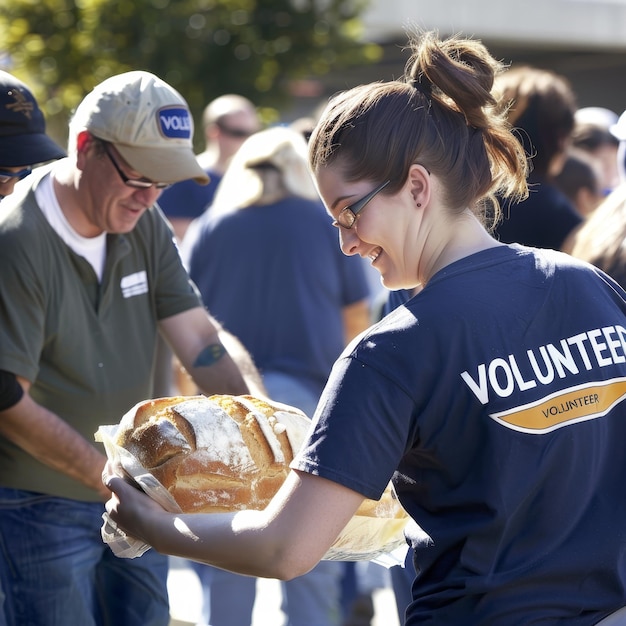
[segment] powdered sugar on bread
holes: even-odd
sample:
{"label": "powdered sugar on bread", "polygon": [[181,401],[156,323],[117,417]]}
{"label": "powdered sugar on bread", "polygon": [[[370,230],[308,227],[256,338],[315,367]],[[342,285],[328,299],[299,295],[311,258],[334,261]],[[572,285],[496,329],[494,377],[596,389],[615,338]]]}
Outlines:
{"label": "powdered sugar on bread", "polygon": [[264,508],[278,490],[289,472],[289,464],[302,443],[309,426],[309,420],[300,410],[249,396],[214,395],[209,397],[202,396],[161,398],[140,403],[122,418],[115,443],[128,450],[165,488],[184,512],[214,512]]}

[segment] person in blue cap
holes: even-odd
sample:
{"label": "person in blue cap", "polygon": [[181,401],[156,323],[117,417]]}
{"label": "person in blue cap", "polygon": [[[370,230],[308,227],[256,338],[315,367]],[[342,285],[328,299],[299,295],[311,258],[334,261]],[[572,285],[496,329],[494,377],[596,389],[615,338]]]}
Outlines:
{"label": "person in blue cap", "polygon": [[[33,165],[65,157],[65,151],[46,135],[45,120],[36,100],[27,85],[6,71],[0,71],[0,200],[11,193],[17,181],[30,174]],[[6,409],[17,403],[23,395],[23,391],[14,376],[0,369],[0,410]]]}
{"label": "person in blue cap", "polygon": [[46,126],[44,116],[36,100],[27,85],[6,71],[0,71],[0,200],[12,192],[16,182],[30,174],[33,165],[66,157],[65,151],[56,144],[46,133]]}

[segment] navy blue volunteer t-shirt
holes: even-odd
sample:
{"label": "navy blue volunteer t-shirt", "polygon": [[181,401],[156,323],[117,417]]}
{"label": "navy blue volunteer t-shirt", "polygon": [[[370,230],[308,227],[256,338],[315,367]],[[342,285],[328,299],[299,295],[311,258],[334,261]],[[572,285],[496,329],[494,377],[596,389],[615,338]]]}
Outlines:
{"label": "navy blue volunteer t-shirt", "polygon": [[347,348],[335,366],[316,412],[314,435],[291,466],[340,483],[370,498],[379,498],[390,478],[405,509],[421,528],[410,529],[408,538],[415,549],[416,582],[406,624],[508,626],[561,624],[590,626],[626,603],[626,455],[623,450],[626,439],[626,293],[600,271],[557,252],[512,245],[492,248],[455,262],[435,275],[422,292],[395,310]]}

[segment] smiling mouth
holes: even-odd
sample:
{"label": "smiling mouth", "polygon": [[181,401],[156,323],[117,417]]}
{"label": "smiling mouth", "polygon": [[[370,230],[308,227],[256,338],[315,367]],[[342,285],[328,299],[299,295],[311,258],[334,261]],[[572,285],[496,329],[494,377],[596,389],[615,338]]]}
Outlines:
{"label": "smiling mouth", "polygon": [[127,211],[135,215],[139,213],[140,213],[146,209],[146,207],[142,206],[143,205],[137,206],[123,205],[123,208]]}
{"label": "smiling mouth", "polygon": [[382,249],[378,248],[377,249],[368,254],[367,257],[372,265],[375,262],[382,252]]}

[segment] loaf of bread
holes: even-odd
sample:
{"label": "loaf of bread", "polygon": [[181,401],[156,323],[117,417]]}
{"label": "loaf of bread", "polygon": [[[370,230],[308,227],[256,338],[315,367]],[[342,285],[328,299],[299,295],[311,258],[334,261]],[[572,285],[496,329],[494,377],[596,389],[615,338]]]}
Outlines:
{"label": "loaf of bread", "polygon": [[[213,395],[188,397],[178,396],[140,402],[123,416],[118,425],[100,426],[94,437],[104,444],[108,457],[167,510],[189,513],[229,512],[246,509],[264,509],[289,474],[289,464],[307,436],[311,420],[296,408],[250,396]],[[387,565],[392,552],[405,545],[404,529],[409,519],[396,498],[390,482],[378,502],[366,498],[323,558],[327,560],[376,560]],[[148,546],[141,544],[123,555],[139,556]],[[104,541],[116,541],[114,536]]]}
{"label": "loaf of bread", "polygon": [[123,416],[116,433],[115,444],[129,452],[171,495],[183,512],[193,513],[234,511],[244,509],[263,509],[282,485],[289,471],[289,464],[306,436],[310,423],[306,415],[295,408],[250,396],[215,395],[208,397],[202,396],[161,398],[140,403]]}

